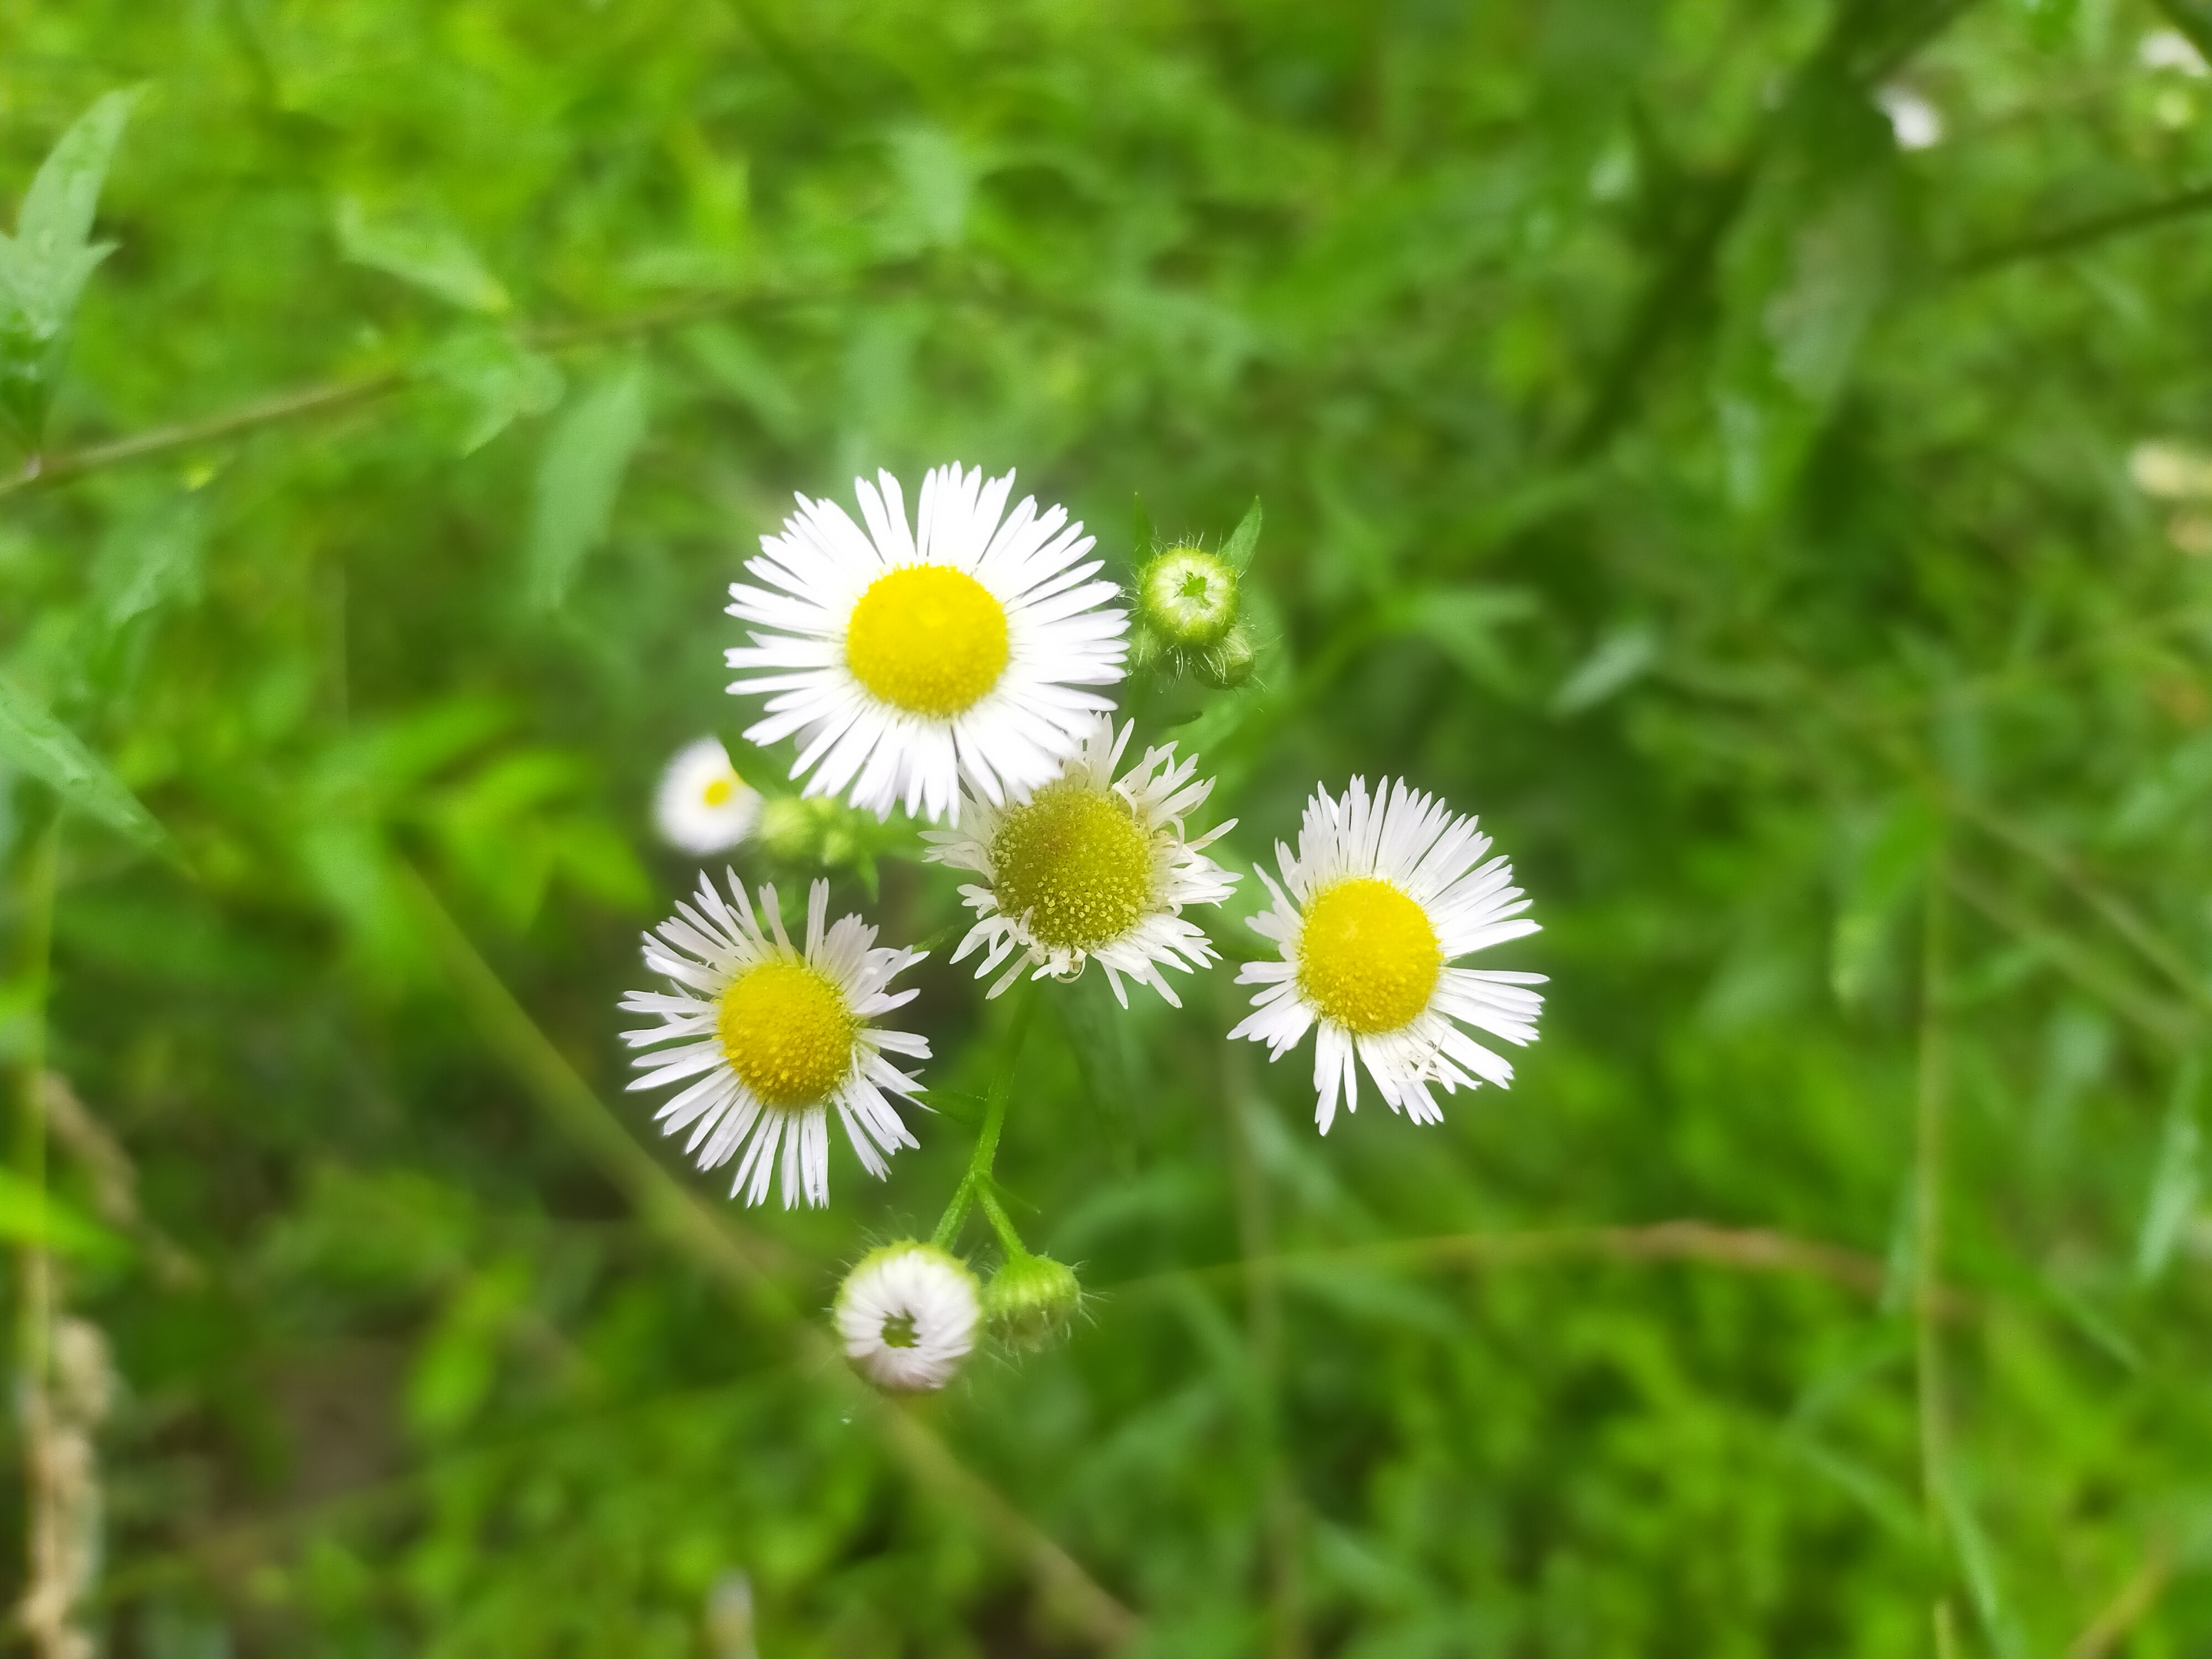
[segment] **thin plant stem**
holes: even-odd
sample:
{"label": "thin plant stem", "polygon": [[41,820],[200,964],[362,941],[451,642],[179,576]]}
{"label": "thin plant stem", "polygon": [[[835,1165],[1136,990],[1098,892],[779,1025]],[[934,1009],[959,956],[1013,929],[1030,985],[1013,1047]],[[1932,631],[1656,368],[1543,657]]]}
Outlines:
{"label": "thin plant stem", "polygon": [[[1307,1648],[1304,1629],[1299,1504],[1285,1452],[1281,1401],[1283,1299],[1275,1255],[1272,1212],[1266,1182],[1253,1147],[1252,1118],[1259,1108],[1252,1083],[1249,1047],[1242,1042],[1222,1044],[1221,1099],[1245,1289],[1248,1329],[1254,1376],[1255,1424],[1263,1468],[1265,1542],[1271,1630],[1270,1652],[1277,1659],[1304,1659]],[[1224,1005],[1235,1001],[1224,978],[1220,987]]]}
{"label": "thin plant stem", "polygon": [[946,1251],[953,1249],[971,1204],[981,1198],[988,1218],[1012,1255],[1028,1255],[988,1188],[1012,1088],[1014,1073],[1037,1000],[1029,985],[1018,983],[1012,993],[1015,1001],[1003,1042],[999,1070],[988,1094],[985,1120],[967,1168],[933,1232],[932,1243]]}
{"label": "thin plant stem", "polygon": [[[1923,1504],[1932,1534],[1941,1537],[1949,1450],[1941,1347],[1942,1202],[1948,1058],[1943,1003],[1949,863],[1940,838],[1927,872],[1923,911],[1919,1049],[1915,1109],[1916,1193],[1913,1273],[1915,1377]],[[1945,1647],[1951,1621],[1948,1596],[1938,1600],[1933,1614],[1940,1652]]]}
{"label": "thin plant stem", "polygon": [[[48,1454],[52,1431],[48,1370],[53,1291],[51,1254],[34,1238],[23,1243],[17,1254],[18,1306],[15,1334],[16,1407],[22,1434],[27,1518],[26,1616],[52,1596],[57,1546],[53,1460]],[[27,1019],[18,1074],[13,1160],[15,1173],[33,1189],[43,1194],[46,1179],[45,1066],[46,1007],[51,988],[52,932],[59,847],[60,814],[58,807],[34,840],[23,866],[21,969],[27,985]],[[51,1650],[60,1632],[51,1620],[25,1618],[40,1652]]]}

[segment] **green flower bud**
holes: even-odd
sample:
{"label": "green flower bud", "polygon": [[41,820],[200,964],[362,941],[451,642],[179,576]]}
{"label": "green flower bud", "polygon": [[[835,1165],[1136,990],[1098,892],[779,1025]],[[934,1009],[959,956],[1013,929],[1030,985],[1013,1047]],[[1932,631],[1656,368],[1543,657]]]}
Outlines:
{"label": "green flower bud", "polygon": [[1256,656],[1246,630],[1240,626],[1217,645],[1196,655],[1192,666],[1198,678],[1217,689],[1228,690],[1243,684],[1252,674]]}
{"label": "green flower bud", "polygon": [[1007,1260],[985,1287],[982,1312],[990,1331],[1003,1344],[1023,1352],[1036,1352],[1056,1343],[1066,1337],[1082,1299],[1076,1274],[1064,1264],[1048,1257],[1024,1255]]}
{"label": "green flower bud", "polygon": [[794,796],[773,796],[763,799],[755,827],[756,842],[773,858],[788,864],[811,861],[818,848],[821,831],[816,803]]}
{"label": "green flower bud", "polygon": [[1151,559],[1139,573],[1135,585],[1139,621],[1169,648],[1191,652],[1217,645],[1229,635],[1238,617],[1238,572],[1227,558],[1188,545],[1170,548]]}

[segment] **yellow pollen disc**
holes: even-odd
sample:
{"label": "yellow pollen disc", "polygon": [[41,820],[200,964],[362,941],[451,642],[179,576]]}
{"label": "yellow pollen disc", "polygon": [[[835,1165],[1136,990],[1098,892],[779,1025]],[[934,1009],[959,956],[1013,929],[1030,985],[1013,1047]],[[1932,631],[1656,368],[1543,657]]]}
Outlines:
{"label": "yellow pollen disc", "polygon": [[823,974],[797,961],[769,961],[745,971],[721,993],[717,1018],[718,1036],[724,1054],[740,1079],[769,1106],[792,1108],[810,1104],[828,1096],[852,1069],[856,1024],[840,991]]}
{"label": "yellow pollen disc", "polygon": [[707,783],[702,791],[702,800],[706,805],[717,807],[725,805],[731,799],[735,791],[735,781],[726,777],[716,777]]}
{"label": "yellow pollen disc", "polygon": [[919,565],[892,570],[878,578],[863,593],[850,616],[845,641],[846,661],[854,676],[876,697],[907,712],[943,718],[964,712],[995,685],[1009,659],[1006,610],[981,582],[963,572],[941,566]]}
{"label": "yellow pollen disc", "polygon": [[1004,818],[990,845],[994,893],[1002,911],[1018,918],[1029,912],[1030,932],[1047,945],[1088,951],[1121,936],[1137,922],[1152,902],[1153,879],[1152,844],[1122,797],[1075,783],[1061,782],[1048,786]]}
{"label": "yellow pollen disc", "polygon": [[1360,1035],[1395,1031],[1409,1023],[1426,1007],[1444,961],[1437,935],[1423,908],[1401,890],[1380,878],[1356,878],[1333,884],[1314,896],[1305,908],[1297,953],[1297,982],[1306,998],[1326,1017]]}

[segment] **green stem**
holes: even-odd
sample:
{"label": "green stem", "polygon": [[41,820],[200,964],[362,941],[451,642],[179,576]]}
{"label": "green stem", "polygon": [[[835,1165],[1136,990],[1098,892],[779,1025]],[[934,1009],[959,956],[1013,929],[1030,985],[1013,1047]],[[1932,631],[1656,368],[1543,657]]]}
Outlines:
{"label": "green stem", "polygon": [[[46,1165],[46,1127],[43,1093],[46,1043],[46,1007],[51,983],[51,940],[59,838],[58,810],[30,848],[23,874],[22,969],[27,982],[27,1028],[20,1062],[13,1163],[18,1176],[43,1192]],[[21,1385],[36,1390],[44,1379],[48,1293],[46,1253],[34,1243],[26,1244],[19,1254],[21,1293],[19,1302],[16,1352]]]}
{"label": "green stem", "polygon": [[988,1095],[986,1118],[968,1167],[932,1234],[932,1243],[948,1251],[954,1246],[970,1205],[980,1198],[988,1218],[1012,1253],[1027,1255],[990,1190],[991,1176],[1012,1091],[1015,1069],[1037,1000],[1026,984],[1018,983],[1012,992],[1015,1001],[1003,1044],[1000,1069]]}
{"label": "green stem", "polygon": [[987,1174],[975,1188],[975,1197],[1010,1260],[1026,1258],[1030,1254],[997,1197],[994,1188]]}
{"label": "green stem", "polygon": [[[1932,1534],[1941,1540],[1945,1528],[1944,1496],[1948,1473],[1948,1430],[1946,1418],[1941,1351],[1941,1262],[1945,1122],[1948,1078],[1945,1021],[1946,905],[1950,870],[1944,847],[1939,840],[1927,870],[1921,980],[1920,1048],[1915,1115],[1916,1188],[1913,1292],[1915,1375],[1923,1504]],[[1948,1596],[1939,1595],[1933,1611],[1939,1656],[1950,1659],[1951,1616]]]}

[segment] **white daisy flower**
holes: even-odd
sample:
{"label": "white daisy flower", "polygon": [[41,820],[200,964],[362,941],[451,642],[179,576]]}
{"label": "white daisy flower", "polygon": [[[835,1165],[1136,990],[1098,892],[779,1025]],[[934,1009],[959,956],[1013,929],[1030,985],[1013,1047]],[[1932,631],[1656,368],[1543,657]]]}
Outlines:
{"label": "white daisy flower", "polygon": [[1371,799],[1358,777],[1340,800],[1317,791],[1305,809],[1297,857],[1279,842],[1282,887],[1261,872],[1274,903],[1248,925],[1280,947],[1281,961],[1245,963],[1238,982],[1264,984],[1251,1013],[1230,1035],[1267,1042],[1277,1060],[1316,1024],[1316,1124],[1324,1135],[1333,1124],[1340,1088],[1347,1110],[1357,1109],[1356,1053],[1389,1104],[1419,1123],[1443,1121],[1427,1085],[1510,1085],[1511,1065],[1460,1029],[1468,1024],[1516,1045],[1533,1042],[1542,998],[1523,987],[1544,982],[1544,975],[1449,968],[1458,957],[1538,931],[1504,856],[1480,862],[1492,844],[1471,817],[1454,817],[1443,803],[1387,780]]}
{"label": "white daisy flower", "polygon": [[656,793],[653,814],[661,838],[676,849],[696,854],[713,854],[737,845],[751,833],[762,809],[762,795],[739,777],[719,738],[706,736],[680,750],[665,770]]}
{"label": "white daisy flower", "polygon": [[1113,775],[1133,728],[1095,714],[1056,778],[1003,805],[967,796],[956,830],[925,832],[927,859],[981,873],[984,881],[959,890],[980,918],[952,956],[955,963],[982,947],[977,978],[993,973],[1011,954],[1018,958],[988,994],[1003,992],[1028,964],[1036,964],[1035,977],[1074,978],[1095,957],[1125,1008],[1124,975],[1151,985],[1174,1006],[1181,1004],[1158,970],[1163,963],[1187,972],[1215,960],[1214,949],[1200,928],[1179,915],[1184,904],[1217,904],[1228,897],[1237,878],[1204,854],[1204,848],[1235,825],[1232,819],[1195,838],[1186,837],[1182,818],[1203,805],[1213,781],[1192,783],[1197,758],[1176,762],[1174,744],[1151,750],[1117,781]]}
{"label": "white daisy flower", "polygon": [[739,1158],[731,1192],[755,1206],[764,1200],[781,1153],[782,1203],[827,1203],[829,1110],[833,1105],[864,1168],[880,1179],[897,1146],[917,1145],[886,1095],[912,1097],[920,1085],[885,1060],[884,1052],[927,1059],[925,1037],[877,1027],[868,1022],[913,1000],[916,991],[887,992],[886,982],[927,953],[908,949],[871,949],[877,931],[853,915],[826,926],[829,883],[817,880],[811,888],[803,951],[787,938],[773,886],[758,890],[765,930],[733,873],[726,874],[731,904],[703,874],[695,900],[644,940],[646,964],[672,981],[673,994],[633,992],[619,1005],[625,1012],[659,1016],[661,1024],[623,1034],[636,1049],[680,1041],[682,1046],[639,1056],[635,1091],[696,1078],[657,1112],[666,1134],[692,1129],[686,1148],[703,1170]]}
{"label": "white daisy flower", "polygon": [[726,660],[746,673],[729,690],[773,693],[747,739],[765,745],[797,732],[801,748],[793,777],[812,772],[806,794],[849,793],[850,804],[886,816],[895,804],[933,822],[958,812],[960,781],[992,803],[1048,781],[1092,714],[1113,704],[1078,687],[1113,684],[1121,679],[1127,613],[1105,604],[1118,592],[1085,556],[1095,541],[1057,505],[1040,514],[1032,497],[1004,512],[1014,474],[984,483],[981,470],[951,465],[929,471],[921,485],[917,526],[910,531],[899,483],[884,471],[877,486],[855,479],[865,532],[836,503],[799,497],[800,509],[745,567],[760,585],[732,584],[729,614],[761,626]]}
{"label": "white daisy flower", "polygon": [[837,1297],[832,1316],[846,1355],[856,1369],[881,1388],[909,1392],[940,1389],[951,1380],[974,1345],[981,1310],[976,1279],[961,1261],[933,1246],[907,1241],[883,1247],[866,1256],[847,1275]]}

